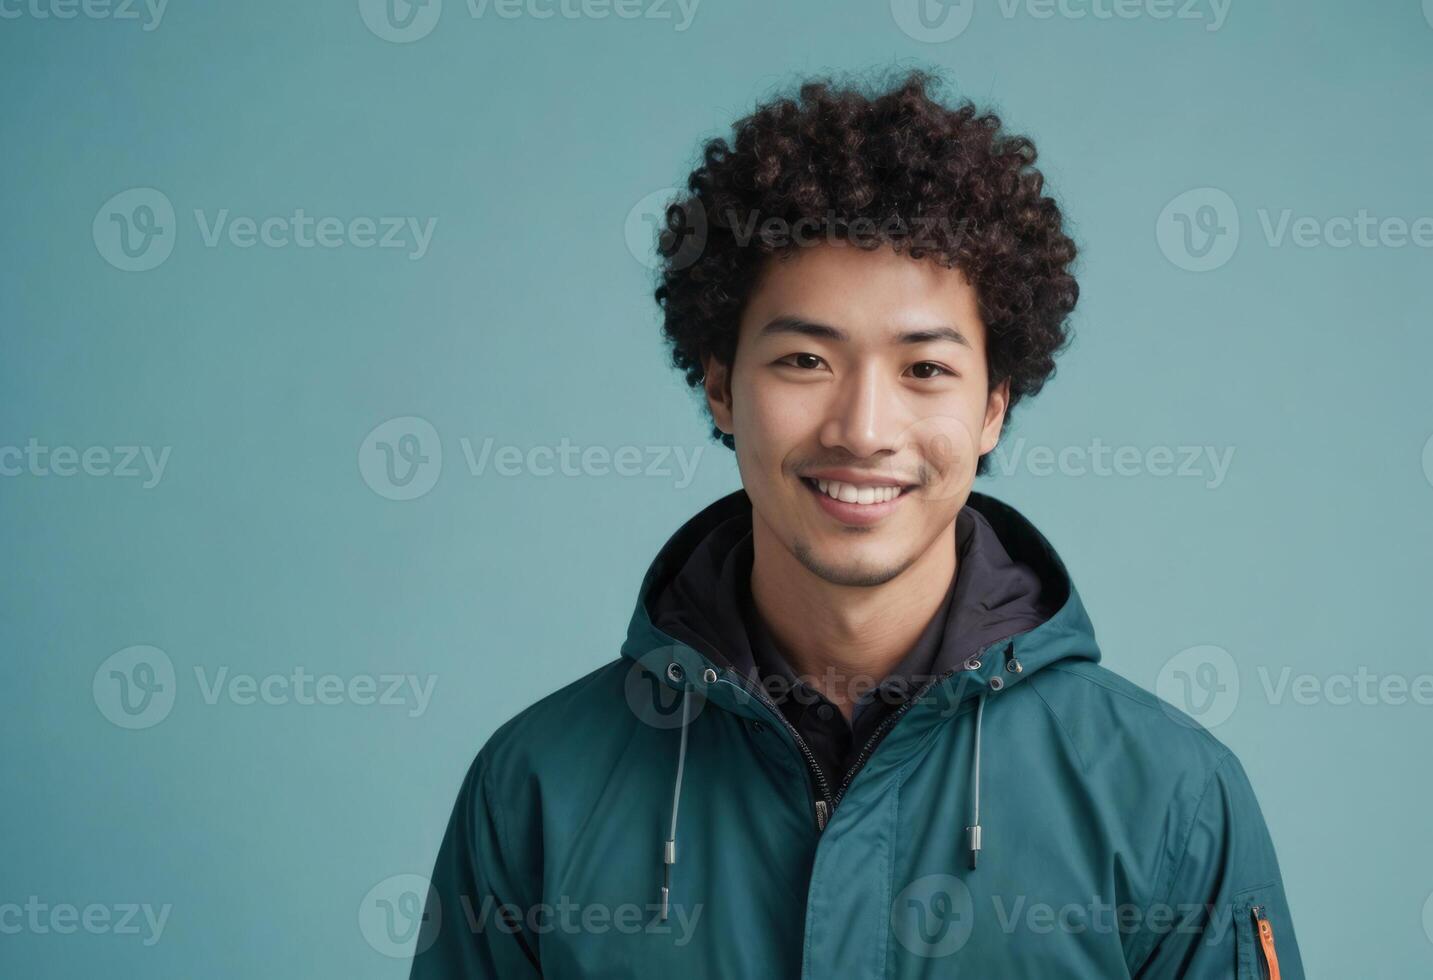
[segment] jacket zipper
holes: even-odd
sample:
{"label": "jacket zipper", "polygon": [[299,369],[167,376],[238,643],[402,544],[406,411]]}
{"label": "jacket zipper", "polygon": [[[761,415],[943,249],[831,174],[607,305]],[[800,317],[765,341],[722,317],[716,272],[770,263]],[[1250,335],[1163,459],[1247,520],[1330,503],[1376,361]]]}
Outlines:
{"label": "jacket zipper", "polygon": [[1280,972],[1272,928],[1265,909],[1264,905],[1253,905],[1250,910],[1258,933],[1269,980],[1280,980]]}
{"label": "jacket zipper", "polygon": [[767,708],[769,712],[788,731],[804,758],[811,776],[815,779],[821,797],[813,800],[813,809],[818,832],[823,831],[833,807],[828,781],[813,753],[798,731],[763,690],[752,685],[741,675],[734,671],[727,671],[737,684]]}
{"label": "jacket zipper", "polygon": [[[862,749],[855,762],[846,774],[832,804],[832,811],[841,800],[850,784],[873,752],[879,742],[889,730],[909,708],[937,684],[942,682],[957,673],[960,668],[952,668],[923,685],[881,723]],[[1006,647],[1007,671],[1020,672],[1024,669],[1014,657],[1012,647]],[[975,653],[975,659],[983,658],[996,644],[992,644]]]}
{"label": "jacket zipper", "polygon": [[743,676],[733,671],[727,671],[744,689],[770,710],[787,730],[804,756],[810,772],[815,778],[820,790],[821,798],[814,801],[814,810],[818,833],[823,831],[852,781],[896,721],[933,687],[956,673],[957,669],[950,669],[924,684],[881,723],[866,742],[853,765],[846,773],[834,797],[830,793],[828,782],[813,754],[794,726],[784,716],[777,705],[760,689],[749,684]]}
{"label": "jacket zipper", "polygon": [[873,753],[875,748],[889,730],[910,707],[938,683],[953,675],[956,671],[952,669],[924,684],[881,723],[866,742],[854,763],[847,771],[832,803],[832,811],[838,805],[855,776]]}

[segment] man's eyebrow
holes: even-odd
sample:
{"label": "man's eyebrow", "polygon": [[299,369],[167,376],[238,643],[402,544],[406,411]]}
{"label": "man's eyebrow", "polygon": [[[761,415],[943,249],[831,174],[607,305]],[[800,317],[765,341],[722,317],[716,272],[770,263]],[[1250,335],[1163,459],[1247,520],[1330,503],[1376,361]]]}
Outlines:
{"label": "man's eyebrow", "polygon": [[[841,328],[788,315],[782,315],[771,320],[760,330],[760,337],[790,333],[838,342],[848,342],[851,336]],[[912,345],[944,340],[956,343],[973,349],[973,345],[963,333],[952,325],[902,332],[894,338],[897,343]]]}

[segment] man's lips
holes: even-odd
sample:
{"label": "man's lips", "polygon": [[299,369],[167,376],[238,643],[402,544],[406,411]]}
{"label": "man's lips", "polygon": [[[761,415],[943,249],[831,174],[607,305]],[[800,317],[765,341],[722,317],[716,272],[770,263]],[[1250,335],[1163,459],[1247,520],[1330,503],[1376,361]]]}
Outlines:
{"label": "man's lips", "polygon": [[[831,517],[849,526],[869,526],[883,519],[895,510],[914,487],[909,485],[847,483],[843,481],[801,477],[801,481],[816,499],[819,506]],[[833,498],[827,490],[833,490],[847,499]]]}

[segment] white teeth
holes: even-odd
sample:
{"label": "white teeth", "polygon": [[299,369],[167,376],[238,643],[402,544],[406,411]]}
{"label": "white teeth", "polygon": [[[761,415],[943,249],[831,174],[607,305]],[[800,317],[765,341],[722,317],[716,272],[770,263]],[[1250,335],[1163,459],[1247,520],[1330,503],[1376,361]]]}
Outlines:
{"label": "white teeth", "polygon": [[844,502],[865,505],[890,501],[900,494],[900,488],[895,486],[858,486],[847,483],[817,479],[816,484],[822,492],[831,497]]}

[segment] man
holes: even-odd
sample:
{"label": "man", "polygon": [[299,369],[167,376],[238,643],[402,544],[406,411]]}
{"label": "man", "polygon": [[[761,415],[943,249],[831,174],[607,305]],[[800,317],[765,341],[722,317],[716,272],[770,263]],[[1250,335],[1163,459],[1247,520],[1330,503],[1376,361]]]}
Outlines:
{"label": "man", "polygon": [[1079,290],[1070,272],[1076,251],[1034,168],[1035,147],[966,103],[952,110],[931,97],[929,77],[915,72],[884,92],[811,83],[739,121],[733,141],[713,140],[667,219],[660,301],[674,362],[703,393],[718,437],[735,450],[743,487],[703,509],[670,537],[643,579],[620,657],[527,709],[496,731],[467,773],[438,858],[412,977],[1280,977],[1303,977],[1275,852],[1244,770],[1231,752],[1187,717],[1101,666],[1092,628],[1063,561],[1024,516],[971,488],[1015,404],[1051,376]]}

